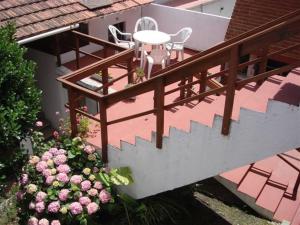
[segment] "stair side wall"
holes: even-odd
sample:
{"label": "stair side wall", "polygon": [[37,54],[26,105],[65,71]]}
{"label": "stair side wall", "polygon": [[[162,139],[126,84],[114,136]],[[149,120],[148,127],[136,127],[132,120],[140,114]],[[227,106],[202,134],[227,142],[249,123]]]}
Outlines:
{"label": "stair side wall", "polygon": [[225,136],[221,135],[222,118],[217,115],[214,119],[214,123],[212,128],[206,126],[192,121],[189,133],[174,128],[170,128],[170,136],[163,139],[163,149],[156,149],[155,144],[155,136],[151,142],[138,138],[136,140],[136,144],[132,145],[125,142],[121,142],[121,150],[109,146],[109,166],[113,167],[128,166],[132,169],[135,182],[133,185],[122,189],[135,198],[141,198],[169,190],[196,182],[236,168],[300,146],[300,111],[299,107],[289,105],[285,103],[270,100],[267,109],[265,113],[256,112],[246,109],[241,109],[239,121],[232,121],[230,136]]}

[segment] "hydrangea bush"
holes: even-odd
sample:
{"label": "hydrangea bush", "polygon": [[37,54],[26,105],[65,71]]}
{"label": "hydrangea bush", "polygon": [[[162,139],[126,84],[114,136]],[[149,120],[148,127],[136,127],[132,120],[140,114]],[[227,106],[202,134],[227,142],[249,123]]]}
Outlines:
{"label": "hydrangea bush", "polygon": [[22,176],[20,178],[20,190],[17,195],[19,202],[21,224],[36,225],[89,224],[95,216],[108,208],[115,203],[116,194],[115,185],[129,185],[132,181],[129,168],[109,169],[102,162],[100,156],[93,146],[85,144],[83,140],[79,137],[71,139],[67,137],[63,138],[60,137],[44,152],[39,155],[34,155],[30,157],[28,164],[24,167]]}

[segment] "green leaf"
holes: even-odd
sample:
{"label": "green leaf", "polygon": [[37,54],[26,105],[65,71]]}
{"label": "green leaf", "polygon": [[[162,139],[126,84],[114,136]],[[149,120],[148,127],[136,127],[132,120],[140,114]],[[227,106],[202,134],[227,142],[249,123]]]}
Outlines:
{"label": "green leaf", "polygon": [[96,174],[96,179],[101,181],[101,182],[105,184],[105,186],[109,187],[110,185],[110,181],[111,183],[109,175],[105,173],[101,172],[99,172],[97,176]]}
{"label": "green leaf", "polygon": [[130,168],[128,167],[120,167],[122,168],[115,169],[111,169],[110,174],[111,182],[116,185],[128,185],[132,183],[133,183],[133,179],[131,175],[132,174]]}
{"label": "green leaf", "polygon": [[75,158],[76,154],[75,156],[71,151],[68,151],[68,158],[71,159]]}

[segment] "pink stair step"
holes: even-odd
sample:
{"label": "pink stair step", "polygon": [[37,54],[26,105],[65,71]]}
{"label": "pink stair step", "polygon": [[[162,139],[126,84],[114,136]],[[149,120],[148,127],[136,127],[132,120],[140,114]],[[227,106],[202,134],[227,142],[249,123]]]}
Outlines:
{"label": "pink stair step", "polygon": [[259,194],[264,186],[268,178],[265,177],[251,171],[249,171],[247,175],[243,181],[239,186],[237,190],[252,197],[256,199]]}
{"label": "pink stair step", "polygon": [[296,212],[292,221],[291,225],[300,225],[300,206],[298,206],[298,208]]}
{"label": "pink stair step", "polygon": [[276,156],[272,156],[274,157],[270,157],[266,159],[262,160],[259,161],[254,164],[254,168],[256,168],[266,172],[267,173],[271,173],[276,167],[279,162],[279,158]]}
{"label": "pink stair step", "polygon": [[276,220],[281,221],[285,220],[291,222],[293,219],[299,206],[300,206],[300,202],[283,197],[283,198],[280,203],[277,210],[276,211],[273,218]]}
{"label": "pink stair step", "polygon": [[257,205],[262,207],[272,212],[275,212],[282,198],[285,191],[277,187],[275,187],[272,185],[266,184],[266,185],[257,199],[256,202]]}
{"label": "pink stair step", "polygon": [[250,165],[247,165],[233,170],[231,171],[230,171],[220,174],[221,177],[226,179],[236,184],[240,184],[239,183],[244,176],[246,174],[250,167]]}

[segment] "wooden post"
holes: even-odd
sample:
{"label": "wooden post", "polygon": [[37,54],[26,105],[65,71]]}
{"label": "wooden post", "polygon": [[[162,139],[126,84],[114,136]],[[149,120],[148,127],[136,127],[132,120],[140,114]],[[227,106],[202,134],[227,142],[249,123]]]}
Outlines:
{"label": "wooden post", "polygon": [[55,46],[56,44],[55,49],[55,51],[57,59],[57,66],[61,66],[61,62],[60,51],[61,53],[60,44],[60,39],[59,34],[56,34],[55,37]]}
{"label": "wooden post", "polygon": [[[185,97],[185,88],[182,88],[180,91],[180,100],[184,99]],[[183,78],[179,84],[180,85],[178,86],[185,85],[186,81],[185,77],[184,80]]]}
{"label": "wooden post", "polygon": [[[204,93],[206,90],[207,80],[208,70],[204,70],[200,72],[200,84],[199,93]],[[199,98],[199,102],[203,100],[205,98]]]}
{"label": "wooden post", "polygon": [[[259,67],[258,74],[260,74],[266,72],[268,59],[268,48],[263,48],[260,50],[259,57],[263,58],[261,59],[263,60],[259,63]],[[257,85],[261,85],[263,82],[263,80],[260,80],[256,82]]]}
{"label": "wooden post", "polygon": [[[192,92],[191,90],[193,86],[189,86],[188,88],[187,86],[187,97],[191,97],[192,93]],[[187,83],[189,83],[193,82],[193,76],[189,76],[187,80]]]}
{"label": "wooden post", "polygon": [[75,40],[76,57],[76,66],[78,70],[80,67],[80,60],[79,45],[79,38],[77,34],[74,34]]}
{"label": "wooden post", "polygon": [[227,135],[229,134],[230,126],[231,119],[234,101],[235,89],[235,84],[237,76],[239,60],[239,45],[238,47],[237,45],[232,47],[230,55],[229,69],[229,73],[227,83],[227,87],[225,104],[223,117],[222,132],[223,135]]}
{"label": "wooden post", "polygon": [[131,58],[127,61],[127,65],[128,79],[128,84],[130,83],[134,83],[134,78],[133,74],[134,76],[133,65],[133,58]]}
{"label": "wooden post", "polygon": [[[107,95],[108,93],[109,86],[105,85],[108,83],[109,79],[108,78],[109,75],[108,72],[108,68],[106,68],[102,70],[102,80],[103,90],[102,88],[103,92],[103,95]],[[102,46],[104,47],[104,60],[107,56],[107,47],[106,45]]]}
{"label": "wooden post", "polygon": [[71,136],[73,137],[77,135],[78,131],[77,126],[76,109],[79,106],[78,101],[78,95],[73,88],[68,88],[68,91],[69,107],[70,120],[71,126]]}
{"label": "wooden post", "polygon": [[[222,75],[221,78],[220,83],[224,85],[227,83],[227,73],[226,73]],[[227,63],[225,63],[221,64],[220,72],[221,71],[222,71],[226,69],[227,67]]]}
{"label": "wooden post", "polygon": [[162,147],[163,138],[164,128],[164,86],[163,81],[164,80],[160,79],[158,81],[157,79],[157,84],[155,90],[155,96],[154,94],[156,101],[155,100],[156,113],[156,147],[161,149]]}
{"label": "wooden post", "polygon": [[100,120],[101,136],[102,154],[102,159],[104,163],[107,163],[108,161],[108,152],[107,154],[108,148],[108,136],[107,119],[107,106],[103,99],[100,99],[99,103],[100,113]]}

